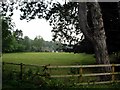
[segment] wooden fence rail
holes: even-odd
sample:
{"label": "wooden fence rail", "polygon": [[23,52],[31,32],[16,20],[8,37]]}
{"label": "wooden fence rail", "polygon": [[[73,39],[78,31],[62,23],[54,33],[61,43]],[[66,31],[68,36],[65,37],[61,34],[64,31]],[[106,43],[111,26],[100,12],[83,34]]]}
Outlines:
{"label": "wooden fence rail", "polygon": [[[44,67],[44,71],[46,68],[46,70],[58,68],[64,69],[67,68],[79,68],[79,74],[67,75],[49,75],[50,78],[58,78],[73,77],[80,77],[81,80],[83,76],[84,77],[88,77],[91,76],[89,77],[99,76],[108,75],[112,75],[111,80],[110,81],[98,82],[94,82],[94,84],[110,83],[115,82],[120,82],[120,80],[115,80],[115,75],[116,75],[120,74],[120,72],[115,72],[115,67],[119,67],[120,65],[120,64],[106,64],[102,65],[104,64],[98,65],[76,65],[62,66],[57,66],[43,65],[30,64],[16,63],[3,62],[3,69],[5,64],[19,65],[20,67],[20,79],[22,79],[23,70],[23,66],[31,66],[40,67]],[[99,73],[95,73],[83,74],[83,68],[100,68],[101,67],[111,67],[111,69],[112,67],[111,72]],[[87,83],[80,83],[83,84],[89,84]],[[93,82],[92,83],[93,85]]]}

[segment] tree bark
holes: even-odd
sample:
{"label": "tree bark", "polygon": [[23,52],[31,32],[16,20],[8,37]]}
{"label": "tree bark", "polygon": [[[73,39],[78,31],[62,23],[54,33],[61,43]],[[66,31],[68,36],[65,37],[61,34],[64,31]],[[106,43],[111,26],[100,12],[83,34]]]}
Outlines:
{"label": "tree bark", "polygon": [[[106,43],[106,39],[104,27],[103,22],[102,16],[99,4],[96,2],[90,2],[88,3],[84,2],[80,2],[79,5],[78,10],[79,20],[80,28],[83,33],[87,39],[91,41],[94,46],[95,53],[96,59],[96,63],[99,64],[110,64],[108,53]],[[111,67],[104,67],[106,68],[101,68],[101,70],[105,72],[109,72],[111,71]],[[106,78],[108,78],[107,76]]]}
{"label": "tree bark", "polygon": [[[118,17],[119,20],[119,24],[120,22],[120,0],[118,3],[118,9],[119,19]],[[119,25],[119,27],[120,27],[120,26]]]}

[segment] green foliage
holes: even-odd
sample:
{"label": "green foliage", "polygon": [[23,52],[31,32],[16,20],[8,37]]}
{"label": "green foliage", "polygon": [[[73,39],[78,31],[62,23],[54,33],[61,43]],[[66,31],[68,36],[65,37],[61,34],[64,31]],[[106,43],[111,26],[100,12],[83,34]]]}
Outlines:
{"label": "green foliage", "polygon": [[[22,13],[20,18],[21,20],[26,19],[28,21],[33,20],[31,19],[35,19],[36,15],[38,18],[43,18],[45,14],[47,6],[49,6],[42,0],[41,0],[37,2],[29,2],[21,1],[19,4],[21,13],[22,12],[24,13]],[[32,11],[33,13],[31,13]],[[36,9],[36,7],[37,7],[37,8]],[[33,12],[33,11],[34,11],[35,12]]]}
{"label": "green foliage", "polygon": [[17,38],[18,40],[20,35],[21,37],[22,31],[17,29],[17,30],[14,31],[15,24],[13,23],[11,17],[13,15],[14,5],[13,7],[14,3],[15,2],[10,3],[2,2],[0,3],[1,7],[1,12],[0,10],[1,16],[0,14],[2,21],[2,52],[11,52],[16,51],[16,50],[18,46],[16,45],[18,45]]}
{"label": "green foliage", "polygon": [[[39,18],[43,18],[49,21],[51,26],[54,28],[52,30],[53,34],[53,38],[54,36],[53,40],[57,40],[56,39],[62,42],[66,42],[70,44],[74,43],[72,42],[77,42],[81,40],[82,38],[83,40],[83,37],[79,37],[77,36],[82,35],[79,27],[78,18],[78,11],[77,7],[78,3],[69,2],[65,4],[61,5],[59,2],[55,3],[54,3],[51,1],[48,2],[42,1],[38,2],[21,2],[25,4],[21,4],[20,7],[20,11],[22,12],[21,17],[21,19],[25,19],[29,21],[30,20],[34,19],[38,17]],[[41,7],[38,6],[41,5]],[[34,13],[31,13],[32,12]]]}
{"label": "green foliage", "polygon": [[3,52],[10,52],[15,49],[16,48],[14,48],[16,43],[15,38],[13,35],[11,30],[13,30],[13,23],[11,22],[11,18],[7,17],[3,17],[2,20],[2,46]]}
{"label": "green foliage", "polygon": [[25,51],[30,51],[31,49],[31,39],[27,36],[23,37],[25,38],[20,42],[23,46],[24,44],[24,49],[21,50]]}
{"label": "green foliage", "polygon": [[2,22],[2,51],[5,52],[11,52],[22,51],[24,49],[24,45],[21,43],[22,39],[22,35],[23,35],[22,31],[17,29],[17,30],[14,31],[13,21],[12,23],[11,18],[3,17]]}
{"label": "green foliage", "polygon": [[55,51],[59,48],[60,44],[58,46],[55,44],[58,44],[51,41],[50,42],[48,41],[44,41],[44,39],[40,36],[36,36],[34,40],[32,40],[27,36],[26,35],[23,39],[22,37],[23,35],[22,30],[18,30],[17,28],[14,32],[14,26],[13,22],[12,22],[10,17],[3,17],[2,20],[2,46],[3,52],[21,52],[25,51],[30,52],[30,51],[41,52],[45,51],[49,52],[51,51]]}
{"label": "green foliage", "polygon": [[57,79],[59,78],[55,79],[54,79],[42,77],[38,75],[34,75],[33,71],[34,72],[35,71],[29,70],[28,71],[23,73],[24,75],[22,80],[20,79],[18,75],[21,73],[12,71],[7,71],[5,72],[7,73],[3,72],[4,77],[3,75],[3,89],[10,88],[14,89],[17,88],[27,88],[25,89],[29,88],[33,89],[37,88],[42,89],[48,89],[57,90],[55,89],[59,90],[78,89],[86,90],[87,89],[93,89],[100,90],[98,89],[102,90],[100,89],[105,88],[105,90],[110,88],[115,89],[119,89],[119,87],[120,83],[105,84],[97,85],[93,84],[91,85],[87,84],[89,85],[79,85],[73,81],[75,80],[71,78],[70,77],[69,81],[67,80]]}
{"label": "green foliage", "polygon": [[32,46],[33,46],[33,50],[39,52],[41,52],[44,45],[43,44],[44,41],[42,37],[41,36],[37,36],[34,40]]}

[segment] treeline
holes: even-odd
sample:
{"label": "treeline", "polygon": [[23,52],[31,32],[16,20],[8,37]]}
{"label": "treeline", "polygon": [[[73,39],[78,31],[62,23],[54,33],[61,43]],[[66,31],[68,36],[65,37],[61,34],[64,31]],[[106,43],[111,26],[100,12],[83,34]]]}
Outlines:
{"label": "treeline", "polygon": [[60,46],[61,44],[58,42],[49,41],[45,41],[41,36],[37,36],[33,39],[35,40],[30,39],[28,36],[23,37],[25,38],[19,40],[18,42],[20,47],[16,50],[17,52],[21,51],[22,52],[54,52],[62,50],[60,48]]}
{"label": "treeline", "polygon": [[23,38],[23,34],[22,30],[16,29],[15,31],[14,28],[14,24],[11,19],[10,17],[3,17],[1,18],[2,20],[2,51],[3,53],[16,52],[52,52],[61,51],[61,43],[57,42],[49,41],[45,41],[41,36],[37,36],[33,39],[35,40],[30,39],[28,36],[24,36]]}
{"label": "treeline", "polygon": [[[12,38],[9,38],[5,40],[3,40],[3,50],[2,48],[3,52],[9,53],[7,52],[52,52],[61,51],[61,44],[58,42],[49,41],[45,41],[41,36],[37,36],[33,39],[35,40],[30,39],[28,36],[24,36],[23,38],[20,38],[12,36]],[[11,41],[8,40],[12,39],[11,40]]]}

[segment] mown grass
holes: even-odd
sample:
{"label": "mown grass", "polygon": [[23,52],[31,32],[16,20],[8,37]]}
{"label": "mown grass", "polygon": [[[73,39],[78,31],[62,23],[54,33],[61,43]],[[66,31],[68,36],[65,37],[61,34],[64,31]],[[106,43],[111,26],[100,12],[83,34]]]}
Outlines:
{"label": "mown grass", "polygon": [[[3,54],[2,58],[3,62],[8,62],[19,63],[30,64],[45,65],[49,65],[47,64],[54,65],[71,65],[86,64],[93,64],[95,63],[95,59],[94,59],[93,55],[81,53],[80,54],[68,53],[56,53],[42,52],[34,53],[30,52],[28,53],[11,53]],[[70,67],[69,69],[52,69],[51,74],[66,74],[71,73]],[[20,66],[16,65],[11,65],[5,64],[4,67],[5,69],[10,70],[20,71]],[[24,70],[28,70],[31,69],[35,71],[38,70],[34,67],[32,67],[24,66]],[[42,72],[43,68],[39,68],[39,71]],[[80,71],[78,70],[74,70],[74,72]]]}
{"label": "mown grass", "polygon": [[10,62],[19,63],[32,64],[47,65],[45,64],[56,65],[69,65],[73,64],[71,65],[78,64],[93,64],[95,63],[95,59],[94,59],[93,55],[86,54],[82,53],[81,54],[67,53],[45,53],[41,52],[43,53],[39,52],[41,53],[11,53],[3,54],[2,59],[4,62]]}

